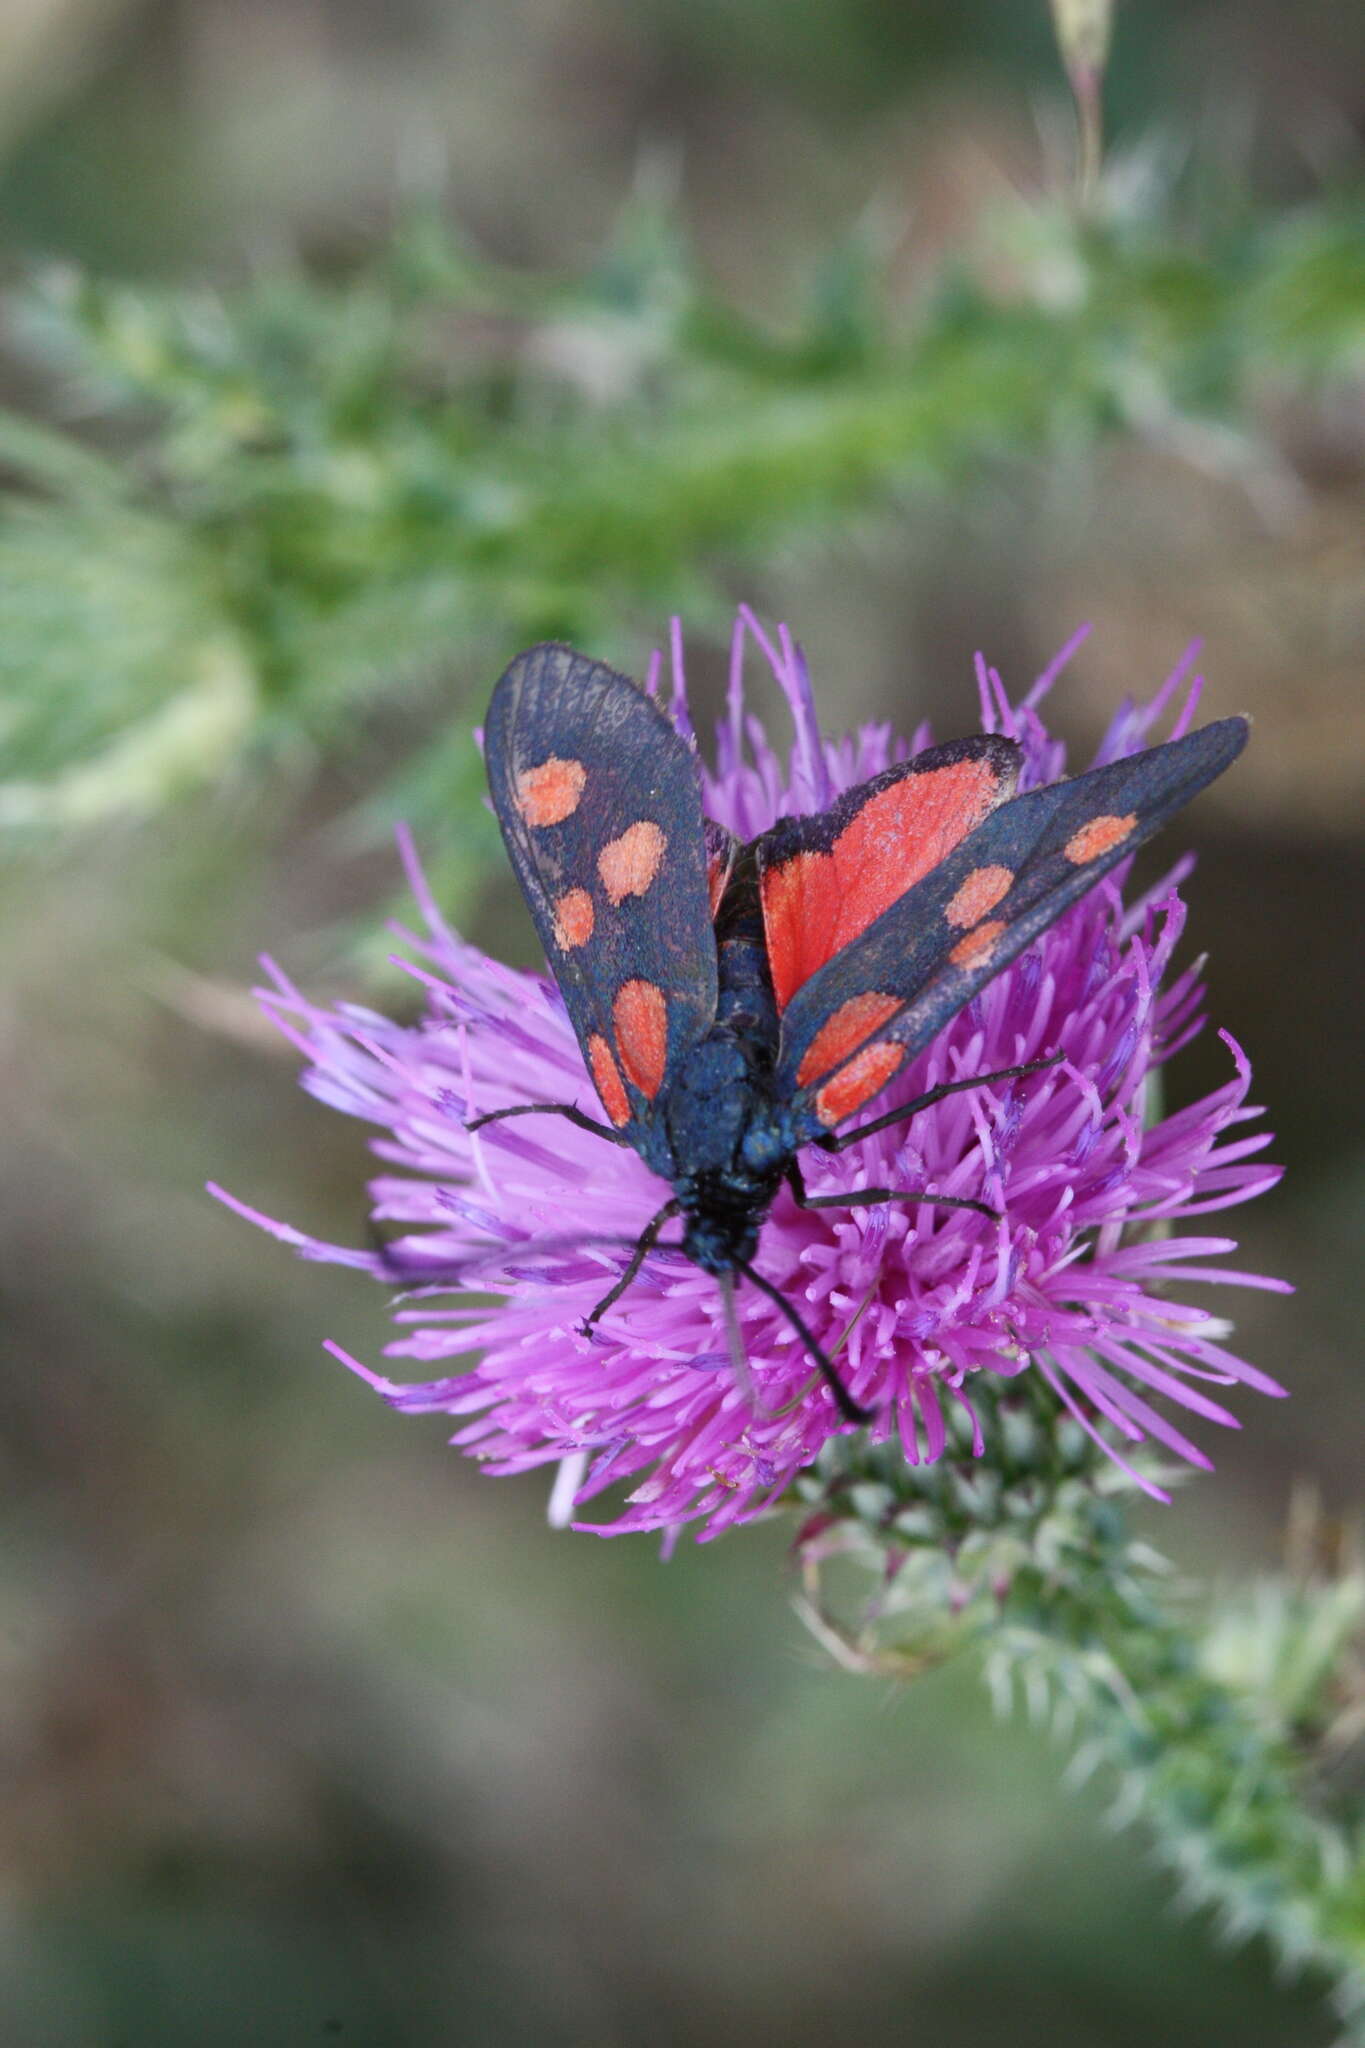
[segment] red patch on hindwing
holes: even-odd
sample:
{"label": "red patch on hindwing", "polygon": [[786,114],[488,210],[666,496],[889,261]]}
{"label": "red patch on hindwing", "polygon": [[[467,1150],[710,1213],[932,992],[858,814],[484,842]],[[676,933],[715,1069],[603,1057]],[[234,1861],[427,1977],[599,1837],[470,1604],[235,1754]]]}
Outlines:
{"label": "red patch on hindwing", "polygon": [[631,1120],[630,1103],[615,1059],[607,1040],[595,1032],[588,1039],[589,1064],[597,1091],[611,1121],[619,1129]]}
{"label": "red patch on hindwing", "polygon": [[[837,882],[831,856],[803,850],[767,872],[761,880],[761,899],[768,952],[778,1010],[783,1010],[793,994],[833,950],[826,937],[838,916]],[[818,933],[811,930],[806,920],[817,903],[820,911]]]}
{"label": "red patch on hindwing", "polygon": [[832,1013],[818,1031],[803,1056],[797,1074],[798,1085],[805,1087],[849,1057],[902,1005],[902,998],[879,992],[866,992],[847,1001]]}
{"label": "red patch on hindwing", "polygon": [[622,1065],[628,1078],[652,1102],[657,1096],[663,1081],[667,1059],[667,1003],[662,990],[655,984],[637,978],[622,985],[613,1002],[613,1018]]}
{"label": "red patch on hindwing", "polygon": [[990,811],[1002,786],[999,768],[988,758],[967,758],[918,773],[908,773],[865,799],[827,849],[804,848],[768,869],[761,880],[762,905],[777,1004],[783,1010],[796,990],[938,865]]}

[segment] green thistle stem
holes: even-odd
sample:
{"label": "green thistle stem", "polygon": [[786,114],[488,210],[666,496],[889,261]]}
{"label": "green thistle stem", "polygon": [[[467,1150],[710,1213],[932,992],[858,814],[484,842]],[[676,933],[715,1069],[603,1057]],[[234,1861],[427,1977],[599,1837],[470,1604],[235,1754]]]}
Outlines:
{"label": "green thistle stem", "polygon": [[1333,1789],[1344,1741],[1359,1732],[1361,1701],[1344,1680],[1365,1609],[1365,1575],[1356,1569],[1258,1582],[1250,1591],[1199,1604],[1130,1528],[1122,1493],[1129,1484],[1069,1422],[1059,1431],[1025,1381],[977,1405],[988,1432],[985,1458],[975,1463],[961,1431],[939,1465],[908,1469],[887,1451],[837,1442],[799,1490],[808,1515],[796,1544],[804,1581],[799,1610],[820,1641],[848,1668],[908,1677],[962,1649],[976,1649],[1000,1707],[1025,1699],[1036,1719],[1045,1708],[1073,1746],[1077,1776],[1104,1769],[1117,1779],[1117,1816],[1145,1823],[1185,1905],[1211,1908],[1226,1939],[1263,1935],[1286,1967],[1319,1973],[1330,1986],[1349,2042],[1365,2042],[1365,1870],[1359,1802]]}

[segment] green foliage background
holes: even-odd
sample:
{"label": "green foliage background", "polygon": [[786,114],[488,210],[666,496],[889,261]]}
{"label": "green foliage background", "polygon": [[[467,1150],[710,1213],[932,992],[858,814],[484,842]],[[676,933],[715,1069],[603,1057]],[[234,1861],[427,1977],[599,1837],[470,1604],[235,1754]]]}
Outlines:
{"label": "green foliage background", "polygon": [[[1105,1763],[1082,1793],[1023,1720],[995,1719],[971,1656],[901,1687],[826,1670],[786,1606],[788,1527],[754,1530],[661,1567],[649,1546],[549,1536],[535,1482],[489,1486],[425,1425],[398,1423],[320,1361],[324,1333],[372,1356],[384,1315],[359,1282],[286,1263],[199,1198],[208,1175],[325,1234],[360,1232],[362,1134],[303,1101],[241,994],[261,946],[338,993],[382,988],[393,819],[408,817],[454,916],[509,957],[531,957],[484,815],[473,732],[493,673],[525,641],[562,634],[636,670],[681,610],[704,699],[736,597],[788,619],[807,643],[827,724],[875,714],[962,730],[978,644],[1019,684],[1089,615],[1098,629],[1055,702],[1079,741],[1204,631],[1212,708],[1257,714],[1252,753],[1197,814],[1192,935],[1212,951],[1213,1011],[1249,1045],[1292,1175],[1245,1225],[1247,1265],[1291,1274],[1299,1299],[1242,1308],[1244,1346],[1297,1392],[1216,1451],[1220,1469],[1140,1532],[1205,1578],[1276,1566],[1293,1478],[1317,1474],[1330,1518],[1358,1504],[1358,1257],[1365,1160],[1353,1066],[1361,971],[1341,921],[1360,889],[1365,527],[1365,28],[1349,6],[1150,5],[1121,12],[1108,91],[1113,150],[1096,205],[1075,206],[1069,114],[1042,5],[519,0],[504,7],[223,0],[44,0],[0,36],[0,185],[9,235],[0,386],[0,1058],[8,1120],[0,1177],[7,1819],[0,1980],[16,2038],[43,2048],[257,2041],[447,2042],[978,2041],[1328,2043],[1321,1976],[1280,1984],[1259,1945],[1211,1966],[1205,1925],[1173,1917],[1141,1836],[1095,1825],[1135,1766],[1125,1722],[1097,1719]],[[1358,1809],[1354,1608],[1324,1549],[1210,1636],[1199,1684],[1249,1671],[1262,1749],[1316,1766],[1326,1810]],[[1188,1095],[1222,1077],[1216,1047],[1194,1049],[1173,1080]],[[1165,1819],[1198,1802],[1173,1743]],[[1019,1687],[1049,1659],[1020,1610]],[[1148,1627],[1153,1687],[1179,1653]]]}

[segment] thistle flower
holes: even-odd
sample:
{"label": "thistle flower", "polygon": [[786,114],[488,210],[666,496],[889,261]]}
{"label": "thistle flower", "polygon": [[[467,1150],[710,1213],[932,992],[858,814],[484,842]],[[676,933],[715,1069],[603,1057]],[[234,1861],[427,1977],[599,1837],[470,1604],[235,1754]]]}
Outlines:
{"label": "thistle flower", "polygon": [[[801,1210],[784,1190],[765,1224],[755,1264],[795,1306],[873,1420],[868,1430],[913,1463],[940,1457],[949,1403],[965,1410],[978,1456],[984,1445],[970,1405],[976,1376],[1034,1374],[1126,1470],[1124,1447],[1150,1440],[1201,1467],[1210,1463],[1173,1415],[1237,1426],[1209,1386],[1285,1390],[1224,1346],[1229,1326],[1168,1293],[1185,1280],[1281,1289],[1284,1283],[1210,1263],[1236,1246],[1186,1226],[1270,1188],[1280,1171],[1256,1158],[1270,1137],[1246,1132],[1250,1065],[1225,1032],[1232,1073],[1213,1094],[1168,1116],[1155,1111],[1159,1070],[1202,1026],[1199,967],[1170,968],[1184,926],[1183,859],[1159,886],[1125,906],[1119,867],[981,992],[878,1101],[879,1111],[948,1081],[1062,1053],[1046,1072],[961,1093],[837,1156],[805,1154],[808,1186],[821,1195],[888,1183],[983,1201],[997,1216],[929,1204]],[[660,1201],[660,1185],[636,1155],[558,1119],[466,1126],[489,1109],[536,1100],[598,1104],[556,986],[493,961],[446,926],[404,834],[402,852],[425,929],[399,933],[426,1005],[420,1022],[403,1024],[350,1004],[319,1009],[270,963],[263,1007],[306,1057],[303,1085],[321,1101],[378,1127],[371,1147],[386,1169],[369,1186],[375,1223],[400,1230],[382,1252],[324,1244],[212,1191],[306,1257],[349,1264],[399,1286],[387,1355],[440,1375],[404,1385],[327,1346],[399,1411],[459,1417],[453,1442],[498,1475],[555,1466],[551,1519],[610,1533],[699,1525],[710,1536],[775,1504],[845,1423],[789,1322],[753,1287],[736,1296],[752,1384],[736,1383],[716,1281],[663,1245],[589,1338],[580,1329]],[[804,659],[783,627],[775,646],[746,609],[733,634],[728,710],[702,778],[706,813],[748,840],[783,816],[825,809],[838,794],[930,743],[923,727],[906,744],[878,723],[838,741],[821,737]],[[1021,743],[1026,788],[1065,773],[1064,747],[1048,735],[1038,709],[1080,634],[1015,707],[995,671],[978,662],[981,724]],[[1099,762],[1135,751],[1183,691],[1173,737],[1189,726],[1200,688],[1186,660],[1145,709],[1126,703],[1104,736]],[[751,639],[787,701],[796,737],[781,750],[746,706],[742,668]],[[691,736],[680,634],[674,623],[671,716]],[[603,1526],[579,1518],[596,1495],[624,1484],[625,1510]]]}

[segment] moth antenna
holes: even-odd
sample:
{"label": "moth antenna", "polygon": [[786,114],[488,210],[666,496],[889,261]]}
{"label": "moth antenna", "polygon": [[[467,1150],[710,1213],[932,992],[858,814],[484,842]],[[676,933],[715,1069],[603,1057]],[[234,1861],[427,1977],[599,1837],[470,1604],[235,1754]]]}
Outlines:
{"label": "moth antenna", "polygon": [[829,1389],[842,1416],[851,1423],[866,1424],[873,1420],[873,1413],[855,1400],[841,1381],[831,1361],[798,1312],[777,1287],[744,1261],[737,1261],[737,1269],[779,1309],[798,1334]]}

